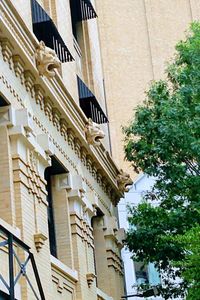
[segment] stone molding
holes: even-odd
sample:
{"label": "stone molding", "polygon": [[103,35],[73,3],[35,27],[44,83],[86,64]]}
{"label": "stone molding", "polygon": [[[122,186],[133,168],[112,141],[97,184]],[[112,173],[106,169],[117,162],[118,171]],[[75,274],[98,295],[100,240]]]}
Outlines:
{"label": "stone molding", "polygon": [[87,243],[88,247],[90,247],[94,248],[94,244],[93,231],[92,227],[81,217],[75,212],[70,212],[71,231],[72,235],[78,235],[82,240],[82,241]]}
{"label": "stone molding", "polygon": [[123,274],[123,268],[122,261],[120,257],[116,252],[111,249],[107,249],[106,251],[107,253],[107,257],[108,267],[110,267],[114,268],[116,272],[119,272],[122,276]]}
{"label": "stone molding", "polygon": [[[30,92],[32,98],[36,95],[37,102],[44,111],[47,116],[49,116],[49,120],[53,122],[60,134],[66,139],[66,134],[69,136],[68,142],[72,148],[75,148],[76,140],[77,142],[76,136],[78,132],[79,145],[76,149],[80,148],[80,153],[82,147],[85,147],[86,143],[84,136],[84,128],[87,121],[86,117],[83,114],[80,109],[70,96],[64,86],[59,74],[56,74],[55,78],[47,82],[42,79],[38,80],[37,70],[34,61],[33,55],[38,43],[29,32],[27,28],[23,28],[23,23],[19,22],[20,17],[15,15],[15,11],[13,5],[7,0],[0,3],[0,11],[3,19],[2,26],[9,27],[12,33],[12,40],[13,36],[18,46],[13,51],[13,46],[6,40],[3,41],[3,60],[9,63],[10,69],[12,66],[13,56],[15,63],[15,75],[20,78],[23,85],[22,79],[24,75],[24,82],[27,92]],[[119,171],[113,162],[111,158],[104,154],[105,150],[101,144],[100,150],[91,149],[86,146],[87,153],[91,153],[93,162],[98,165],[98,168],[101,169],[107,181],[107,186],[112,186],[113,203],[117,203],[122,195],[122,194],[118,192],[116,182],[116,177]],[[57,95],[57,102],[56,107],[58,110],[53,112],[54,105],[51,106],[48,96],[52,93],[51,90],[54,90],[54,95]],[[68,118],[76,133],[72,133],[71,137],[69,131],[66,133],[66,124],[63,128],[63,118],[67,123]],[[61,116],[58,112],[60,108],[57,107],[63,107],[63,102],[65,106],[65,117],[62,110]],[[25,57],[23,54],[23,63],[21,57],[22,49],[25,51]],[[88,168],[92,174],[92,168],[90,168],[88,163]],[[9,13],[12,13],[13,17],[11,19]],[[22,99],[20,104],[24,105]],[[70,138],[75,134],[74,139]],[[62,125],[62,132],[61,129],[61,123]]]}

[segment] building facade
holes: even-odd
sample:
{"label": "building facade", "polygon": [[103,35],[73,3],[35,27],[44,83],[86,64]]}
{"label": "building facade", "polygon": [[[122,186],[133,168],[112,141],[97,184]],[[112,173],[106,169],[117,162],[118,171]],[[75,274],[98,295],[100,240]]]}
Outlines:
{"label": "building facade", "polygon": [[126,0],[122,1],[108,0],[98,0],[96,4],[98,12],[98,16],[104,75],[106,90],[107,107],[109,118],[110,132],[112,144],[112,156],[116,163],[122,168],[129,171],[133,178],[137,178],[132,168],[124,159],[123,140],[122,126],[126,126],[133,117],[135,108],[145,100],[145,92],[152,80],[158,80],[165,77],[164,71],[167,63],[173,57],[175,44],[180,40],[185,37],[185,32],[188,28],[191,22],[200,18],[200,4],[198,0]]}
{"label": "building facade", "polygon": [[[138,285],[143,284],[148,284],[156,289],[156,286],[162,285],[162,279],[160,276],[153,263],[149,263],[146,267],[142,262],[135,262],[132,257],[134,255],[126,248],[122,248],[122,258],[124,263],[124,267],[126,282],[126,293],[131,297],[127,298],[131,300],[136,300],[145,299],[145,297],[138,297],[135,295],[139,295]],[[128,214],[127,207],[136,207],[142,200],[145,194],[152,189],[155,179],[142,173],[134,183],[129,192],[125,194],[125,197],[120,201],[118,206],[119,216],[119,223],[126,231],[130,229],[130,226],[128,222]],[[160,300],[164,299],[160,296],[152,296],[147,298],[150,300]]]}
{"label": "building facade", "polygon": [[118,226],[116,206],[123,194],[126,185],[132,181],[115,164],[110,153],[105,97],[97,17],[94,0],[0,0],[0,150],[1,154],[0,167],[0,299],[24,299],[107,300],[119,300],[124,294],[123,268],[120,253],[125,232]]}
{"label": "building facade", "polygon": [[[112,156],[116,163],[127,172],[131,174],[132,177],[139,185],[137,176],[134,172],[132,166],[124,160],[123,139],[122,126],[127,126],[134,115],[134,111],[138,105],[142,103],[145,98],[145,92],[152,80],[157,80],[165,78],[165,74],[166,62],[173,58],[174,48],[177,42],[183,38],[191,22],[200,19],[200,2],[197,0],[126,0],[121,1],[109,0],[100,0],[96,2],[98,14],[101,47],[103,64],[104,80],[106,91],[106,97],[109,120],[111,142],[112,148]],[[131,253],[123,253],[125,269],[127,290],[127,294],[133,294],[134,290],[131,285],[136,284],[136,278],[137,266],[134,267],[132,259],[130,259]],[[138,204],[138,194],[133,186],[128,195],[120,202],[119,209],[121,224],[126,224],[125,228],[128,228],[127,219],[126,202]],[[143,179],[140,183],[141,192],[145,190],[150,180]]]}

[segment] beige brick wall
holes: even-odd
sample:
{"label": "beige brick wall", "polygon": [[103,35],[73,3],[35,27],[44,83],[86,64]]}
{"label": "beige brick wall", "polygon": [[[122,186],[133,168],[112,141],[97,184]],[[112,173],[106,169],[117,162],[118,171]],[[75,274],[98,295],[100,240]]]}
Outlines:
{"label": "beige brick wall", "polygon": [[184,33],[192,20],[199,19],[200,15],[200,5],[198,0],[126,0],[122,1],[108,0],[96,0],[96,4],[98,12],[98,16],[105,83],[106,87],[108,111],[110,123],[110,128],[112,144],[112,152],[114,160],[122,167],[134,175],[132,169],[124,160],[122,126],[127,125],[133,116],[134,110],[138,104],[142,103],[145,97],[144,91],[148,89],[149,83],[154,79],[164,78],[164,70],[166,63],[173,55],[174,51],[174,47],[178,40],[184,37]]}

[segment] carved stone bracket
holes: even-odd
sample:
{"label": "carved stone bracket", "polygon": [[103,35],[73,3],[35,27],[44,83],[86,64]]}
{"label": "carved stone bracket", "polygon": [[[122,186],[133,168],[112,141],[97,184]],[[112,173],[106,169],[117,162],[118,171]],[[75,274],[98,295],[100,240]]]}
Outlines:
{"label": "carved stone bracket", "polygon": [[47,239],[47,238],[44,234],[40,233],[38,233],[34,235],[34,239],[35,245],[37,252],[41,252],[40,251],[44,245],[44,244]]}
{"label": "carved stone bracket", "polygon": [[89,273],[85,275],[87,276],[86,277],[89,288],[90,287],[94,281],[96,277],[97,276],[93,273]]}
{"label": "carved stone bracket", "polygon": [[24,82],[24,70],[25,64],[24,62],[19,55],[14,55],[13,57],[13,61],[14,69],[16,77],[19,77],[21,80],[22,85]]}
{"label": "carved stone bracket", "polygon": [[129,185],[130,187],[133,183],[133,182],[129,174],[125,173],[121,168],[120,171],[120,172],[117,177],[117,181],[118,187],[120,192],[124,193],[129,191]]}
{"label": "carved stone bracket", "polygon": [[13,47],[10,42],[7,38],[1,38],[0,41],[1,47],[2,49],[2,53],[4,61],[9,63],[9,67],[12,68],[12,57]]}
{"label": "carved stone bracket", "polygon": [[85,132],[87,142],[91,145],[96,146],[100,146],[101,142],[99,141],[105,137],[105,133],[101,130],[99,125],[93,122],[92,119],[89,119],[87,124],[86,125],[84,130]]}
{"label": "carved stone bracket", "polygon": [[51,78],[55,76],[55,70],[59,68],[61,64],[55,52],[55,51],[48,47],[47,47],[43,41],[40,41],[38,48],[36,50],[36,65],[39,72],[39,75],[44,76],[48,77],[46,78]]}

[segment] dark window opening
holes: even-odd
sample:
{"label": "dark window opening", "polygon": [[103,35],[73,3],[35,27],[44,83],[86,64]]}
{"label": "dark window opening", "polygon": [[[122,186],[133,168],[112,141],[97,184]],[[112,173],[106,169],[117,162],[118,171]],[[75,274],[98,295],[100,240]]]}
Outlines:
{"label": "dark window opening", "polygon": [[56,27],[53,21],[43,8],[41,7],[37,1],[38,0],[31,0],[32,8],[32,15],[33,31],[39,41],[44,41],[45,45],[55,50],[56,53],[61,62],[67,62],[72,61],[74,60],[69,50],[65,44]]}
{"label": "dark window opening", "polygon": [[81,108],[87,117],[87,118],[91,118],[93,121],[94,122],[99,124],[108,123],[108,119],[100,105],[98,101],[94,95],[81,79],[78,77],[77,76],[78,82],[78,87],[80,106]]}
{"label": "dark window opening", "polygon": [[10,299],[9,295],[5,294],[4,292],[0,291],[0,300],[9,300]]}
{"label": "dark window opening", "polygon": [[71,17],[72,23],[72,28],[74,36],[77,38],[77,34],[76,27],[77,23],[81,21],[90,19],[98,17],[97,16],[97,15],[92,4],[91,4],[90,0],[70,0]]}
{"label": "dark window opening", "polygon": [[54,157],[52,157],[52,166],[46,168],[45,173],[45,179],[47,182],[46,188],[47,192],[47,199],[48,205],[47,212],[48,218],[49,238],[50,251],[51,255],[52,255],[57,258],[57,254],[56,235],[56,230],[55,228],[56,226],[54,218],[54,209],[53,207],[55,199],[53,199],[52,186],[52,176],[55,175],[62,174],[67,172],[63,165]]}
{"label": "dark window opening", "polygon": [[[104,215],[104,213],[99,209],[101,208],[96,207],[96,215],[92,217],[91,222],[91,226],[94,230],[94,224],[95,220],[96,220],[103,217]],[[96,258],[95,247],[93,248],[94,264],[95,273],[97,276],[97,267]],[[96,285],[98,288],[98,277],[96,277]],[[95,234],[94,236],[94,244],[95,242]]]}
{"label": "dark window opening", "polygon": [[9,104],[5,99],[4,97],[0,95],[0,107],[8,106]]}

